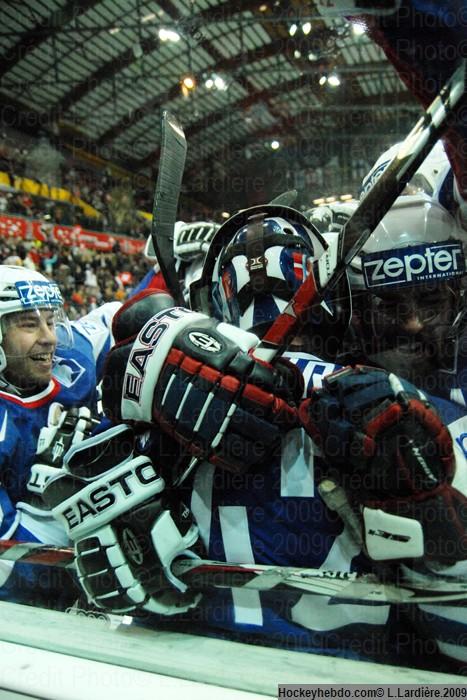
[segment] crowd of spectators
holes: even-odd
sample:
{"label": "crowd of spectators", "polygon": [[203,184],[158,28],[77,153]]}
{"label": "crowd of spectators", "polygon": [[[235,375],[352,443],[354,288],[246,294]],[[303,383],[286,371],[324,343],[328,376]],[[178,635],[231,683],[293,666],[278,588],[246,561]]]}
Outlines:
{"label": "crowd of spectators", "polygon": [[[108,168],[99,171],[85,167],[81,162],[63,154],[44,138],[38,141],[24,142],[18,136],[2,132],[0,136],[0,172],[7,173],[10,186],[0,183],[0,215],[14,215],[65,226],[79,226],[84,229],[127,235],[146,239],[150,232],[151,222],[137,211],[151,211],[153,191],[132,187],[131,182],[116,178]],[[147,272],[151,264],[141,255],[122,254],[118,242],[109,254],[78,245],[67,246],[49,237],[47,241],[0,238],[0,263],[20,265],[37,270],[56,281],[61,287],[69,317],[74,320],[107,301],[125,300]],[[70,202],[33,194],[16,186],[21,178],[26,178],[55,187],[63,188],[99,212],[99,217],[86,216],[83,208]],[[220,213],[216,216],[202,207],[186,209],[187,203],[179,215],[185,220],[220,220]]]}
{"label": "crowd of spectators", "polygon": [[[20,145],[17,139],[4,132],[0,134],[0,171],[8,175],[11,189],[5,188],[0,192],[0,214],[15,214],[49,220],[66,225],[78,225],[92,230],[114,232],[136,237],[146,237],[151,223],[137,212],[151,211],[152,194],[148,188],[139,189],[129,177],[115,176],[109,168],[91,169],[70,156],[65,156],[44,138],[35,143]],[[22,178],[29,178],[52,187],[61,187],[94,208],[99,215],[94,217],[86,216],[82,208],[78,205],[14,190],[14,184]]]}
{"label": "crowd of spectators", "polygon": [[[93,168],[68,154],[64,155],[43,136],[39,141],[21,142],[19,135],[2,132],[0,136],[0,172],[7,173],[12,188],[0,188],[0,214],[20,215],[70,226],[78,225],[89,230],[121,234],[138,238],[147,238],[152,223],[141,212],[151,212],[154,195],[153,184],[143,178],[131,178],[115,171],[111,167]],[[92,207],[98,212],[98,216],[87,216],[80,206],[62,200],[58,201],[15,189],[14,185],[20,178],[28,178],[46,184],[50,187],[60,187]],[[185,220],[218,220],[220,214],[203,205],[186,202],[181,218]]]}
{"label": "crowd of spectators", "polygon": [[39,271],[59,284],[63,294],[68,315],[71,320],[78,318],[105,302],[117,300],[124,301],[148,271],[151,264],[141,254],[135,255],[122,254],[117,243],[111,253],[104,253],[79,246],[69,247],[56,242],[20,241],[13,239],[1,239],[0,244],[0,263],[19,265]]}

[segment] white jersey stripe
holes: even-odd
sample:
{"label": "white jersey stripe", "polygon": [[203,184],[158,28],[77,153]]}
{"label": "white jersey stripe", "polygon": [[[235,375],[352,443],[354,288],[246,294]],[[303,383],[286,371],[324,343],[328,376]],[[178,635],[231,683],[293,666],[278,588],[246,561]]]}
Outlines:
{"label": "white jersey stripe", "polygon": [[287,433],[283,441],[281,453],[281,497],[314,497],[314,456],[313,443],[303,429],[297,429]]}
{"label": "white jersey stripe", "polygon": [[[220,524],[225,553],[227,561],[239,563],[254,563],[254,559],[250,537],[246,507],[241,506],[220,506],[219,511]],[[259,592],[252,590],[232,589],[235,621],[239,623],[263,626],[263,616]]]}
{"label": "white jersey stripe", "polygon": [[209,549],[211,526],[213,478],[215,467],[207,462],[203,462],[198,468],[195,477],[191,500],[191,511],[198,526],[201,538],[206,548]]}

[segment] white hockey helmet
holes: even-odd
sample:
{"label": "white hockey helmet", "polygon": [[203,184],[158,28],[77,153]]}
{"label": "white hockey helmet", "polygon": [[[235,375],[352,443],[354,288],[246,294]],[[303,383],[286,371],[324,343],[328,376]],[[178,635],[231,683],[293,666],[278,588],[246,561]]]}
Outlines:
{"label": "white hockey helmet", "polygon": [[396,290],[414,285],[459,280],[465,273],[465,258],[462,241],[465,235],[449,212],[432,197],[423,193],[399,196],[389,211],[375,229],[365,244],[361,255],[355,257],[350,266],[349,278],[352,290],[367,290],[374,293]]}
{"label": "white hockey helmet", "polygon": [[[442,141],[438,141],[418,169],[409,182],[401,196],[425,193],[440,203],[446,208],[450,208],[450,200],[453,188],[451,167]],[[401,143],[397,143],[391,147],[380,156],[363,180],[360,190],[360,199],[363,199],[399,151]]]}
{"label": "white hockey helmet", "polygon": [[41,273],[20,266],[0,265],[0,372],[3,372],[7,365],[7,361],[2,345],[5,330],[4,323],[4,318],[10,314],[27,311],[43,309],[50,309],[54,311],[54,319],[58,343],[62,347],[70,347],[72,343],[72,334],[70,325],[64,310],[63,299],[58,285],[54,282],[49,280]]}
{"label": "white hockey helmet", "polygon": [[[411,366],[408,353],[405,359],[409,379],[421,385],[423,366],[420,359],[420,375],[416,374],[415,354],[420,351],[420,356],[431,357],[431,368],[452,374],[456,372],[460,332],[465,328],[464,278],[466,270],[464,245],[465,235],[449,212],[435,199],[425,193],[399,196],[365,244],[361,255],[355,257],[349,267],[348,276],[351,290],[353,321],[350,327],[353,334],[353,342],[362,349],[364,356],[391,371],[403,372],[399,364],[403,353],[413,352]],[[418,334],[407,329],[406,320],[417,317]],[[428,381],[428,369],[423,376]]]}

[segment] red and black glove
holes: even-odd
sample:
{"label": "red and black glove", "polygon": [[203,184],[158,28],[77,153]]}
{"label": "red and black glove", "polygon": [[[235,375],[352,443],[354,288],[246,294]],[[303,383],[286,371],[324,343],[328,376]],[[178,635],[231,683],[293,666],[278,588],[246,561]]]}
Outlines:
{"label": "red and black glove", "polygon": [[266,460],[280,446],[283,433],[299,425],[296,407],[302,395],[303,382],[300,372],[292,365],[282,361],[275,366],[255,360],[251,352],[259,341],[254,335],[180,307],[169,307],[155,314],[142,328],[135,339],[117,344],[108,357],[103,386],[103,402],[106,413],[116,420],[137,423],[156,424],[173,437],[189,453],[235,472],[242,472]]}
{"label": "red and black glove", "polygon": [[303,425],[321,448],[329,468],[339,471],[339,477],[353,503],[361,507],[364,524],[364,538],[369,555],[375,559],[386,559],[424,556],[444,562],[467,558],[467,499],[451,485],[454,476],[455,466],[451,436],[432,405],[413,385],[381,369],[358,366],[337,371],[324,379],[322,389],[315,390],[300,406],[300,415]]}

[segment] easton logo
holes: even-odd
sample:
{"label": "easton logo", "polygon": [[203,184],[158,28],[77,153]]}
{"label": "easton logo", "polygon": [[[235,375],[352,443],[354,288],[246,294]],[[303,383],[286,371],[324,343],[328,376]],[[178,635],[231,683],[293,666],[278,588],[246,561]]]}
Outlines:
{"label": "easton logo", "polygon": [[441,281],[456,278],[465,274],[465,260],[461,241],[453,241],[436,244],[423,244],[362,255],[362,264],[365,286],[369,289],[392,286],[400,287],[430,281]]}
{"label": "easton logo", "polygon": [[140,566],[144,560],[144,553],[142,548],[135,533],[129,528],[124,528],[122,535],[122,540],[123,548],[125,553],[135,564]]}
{"label": "easton logo", "polygon": [[140,332],[134,344],[127,363],[127,368],[124,379],[123,394],[123,398],[129,400],[134,401],[139,403],[148,361],[152,356],[156,347],[160,342],[162,338],[169,328],[181,318],[187,314],[191,313],[190,311],[181,307],[176,307],[160,312],[154,316],[145,325]]}
{"label": "easton logo", "polygon": [[129,465],[127,469],[122,468],[115,477],[107,481],[100,479],[97,486],[93,488],[89,487],[82,490],[78,497],[68,499],[72,502],[65,508],[61,514],[65,519],[70,531],[88,519],[94,519],[114,505],[117,512],[128,501],[137,499],[142,500],[145,490],[149,488],[149,495],[153,495],[156,484],[160,481],[160,477],[152,464],[145,461],[135,465]]}
{"label": "easton logo", "polygon": [[223,348],[222,344],[220,341],[206,333],[195,331],[197,332],[190,332],[188,337],[192,344],[201,349],[208,352],[212,353],[216,353],[220,352]]}

